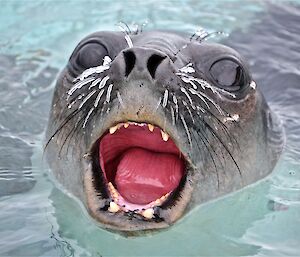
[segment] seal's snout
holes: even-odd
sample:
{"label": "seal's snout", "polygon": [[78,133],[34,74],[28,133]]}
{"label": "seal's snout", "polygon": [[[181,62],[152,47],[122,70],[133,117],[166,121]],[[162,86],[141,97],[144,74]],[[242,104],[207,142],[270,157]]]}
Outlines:
{"label": "seal's snout", "polygon": [[167,56],[161,52],[153,49],[143,48],[131,48],[122,52],[122,53],[124,60],[124,64],[125,76],[128,77],[130,76],[135,77],[142,74],[150,78],[155,79],[156,72],[163,60],[167,58]]}

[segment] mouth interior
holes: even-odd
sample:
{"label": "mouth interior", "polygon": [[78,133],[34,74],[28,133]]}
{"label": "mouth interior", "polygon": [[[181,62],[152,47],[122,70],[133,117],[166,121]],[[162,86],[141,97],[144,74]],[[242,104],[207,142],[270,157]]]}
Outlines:
{"label": "mouth interior", "polygon": [[105,177],[107,183],[111,183],[120,195],[122,199],[122,205],[143,206],[162,198],[176,189],[184,175],[185,167],[185,161],[180,151],[171,138],[162,138],[162,132],[160,128],[152,126],[150,128],[147,124],[129,123],[123,123],[116,126],[116,131],[111,131],[102,137],[99,143],[99,153],[100,165]]}

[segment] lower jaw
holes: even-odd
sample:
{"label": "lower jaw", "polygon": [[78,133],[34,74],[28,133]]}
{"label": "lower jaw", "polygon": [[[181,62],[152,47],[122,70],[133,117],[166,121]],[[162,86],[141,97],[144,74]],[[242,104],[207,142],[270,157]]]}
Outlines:
{"label": "lower jaw", "polygon": [[84,161],[85,173],[84,179],[85,197],[85,204],[90,215],[97,221],[100,226],[106,229],[114,231],[119,231],[137,233],[141,231],[147,231],[166,228],[170,226],[171,222],[168,222],[168,220],[161,220],[158,222],[151,222],[145,219],[139,214],[135,215],[131,212],[122,211],[115,213],[108,211],[108,203],[112,200],[109,198],[104,198],[99,194],[95,188],[94,177],[92,167],[92,163],[89,159]]}
{"label": "lower jaw", "polygon": [[[87,155],[83,162],[84,172],[85,203],[88,211],[93,219],[97,221],[100,226],[108,230],[119,232],[124,232],[126,236],[135,236],[149,231],[153,232],[154,231],[168,228],[183,216],[189,208],[189,205],[193,190],[192,184],[188,182],[185,182],[181,191],[181,197],[176,200],[176,204],[173,206],[169,206],[157,207],[159,211],[159,219],[146,219],[140,214],[132,212],[121,211],[114,213],[108,211],[110,199],[108,190],[103,190],[100,192],[96,189],[99,185],[95,179],[93,167],[94,163],[90,155]],[[188,175],[185,181],[191,181]]]}
{"label": "lower jaw", "polygon": [[[97,222],[99,226],[113,232],[124,233],[123,236],[137,236],[145,233],[157,231],[168,228],[178,220],[190,209],[189,205],[193,190],[192,186],[189,182],[185,182],[181,191],[181,197],[176,199],[176,203],[172,206],[165,206],[157,207],[159,214],[159,219],[145,219],[142,215],[132,212],[121,211],[116,213],[112,213],[108,211],[110,199],[108,192],[104,192],[107,197],[101,193],[96,189],[97,185],[95,184],[93,166],[93,162],[90,155],[87,155],[83,161],[84,175],[85,205],[91,217]],[[185,180],[190,181],[189,175]]]}

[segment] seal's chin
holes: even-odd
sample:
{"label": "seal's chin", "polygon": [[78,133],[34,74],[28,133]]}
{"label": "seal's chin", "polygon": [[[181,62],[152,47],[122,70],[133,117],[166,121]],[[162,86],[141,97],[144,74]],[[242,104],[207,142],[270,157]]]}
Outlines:
{"label": "seal's chin", "polygon": [[123,124],[119,124],[110,129],[110,133],[107,133],[100,141],[99,153],[101,169],[104,173],[105,177],[111,196],[116,204],[124,211],[142,211],[162,204],[166,199],[179,185],[184,174],[185,166],[181,153],[169,136],[159,128],[154,126],[140,123],[127,123]]}
{"label": "seal's chin", "polygon": [[[170,223],[179,218],[184,210],[182,204],[179,204],[180,211],[175,215],[170,214],[174,206],[176,206],[178,201],[186,199],[180,199],[185,187],[187,176],[187,163],[186,159],[174,142],[170,136],[159,127],[151,124],[132,122],[122,122],[108,129],[106,133],[99,138],[95,144],[91,155],[93,164],[92,179],[94,182],[92,191],[97,195],[92,198],[98,198],[98,209],[95,214],[95,201],[90,202],[91,211],[94,216],[103,223],[108,223],[119,230],[123,230],[124,225],[124,221],[128,221],[130,215],[130,222],[134,219],[138,220],[139,224],[133,229],[128,226],[128,230],[141,230],[153,228],[149,223],[154,222],[156,229],[159,222],[165,223],[165,218],[169,219]],[[147,222],[147,225],[139,226],[141,222]],[[157,227],[166,227],[166,224],[162,224]],[[169,209],[164,214],[164,208]]]}

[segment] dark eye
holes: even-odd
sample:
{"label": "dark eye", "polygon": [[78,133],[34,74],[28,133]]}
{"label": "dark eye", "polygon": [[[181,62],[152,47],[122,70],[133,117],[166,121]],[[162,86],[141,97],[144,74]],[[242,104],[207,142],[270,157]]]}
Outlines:
{"label": "dark eye", "polygon": [[76,62],[80,67],[86,68],[85,69],[97,66],[102,65],[103,61],[103,58],[108,54],[106,49],[102,44],[96,43],[89,43],[85,45],[78,51]]}
{"label": "dark eye", "polygon": [[213,79],[218,86],[230,92],[236,92],[243,89],[247,86],[248,83],[246,74],[244,70],[241,66],[241,65],[234,61],[229,59],[222,59],[215,62],[214,62],[210,68],[210,73]]}

